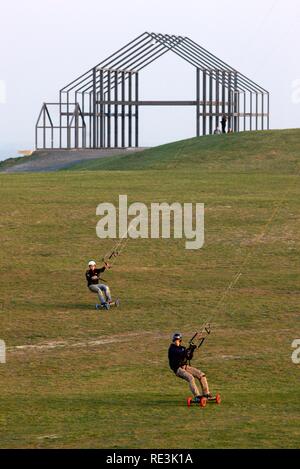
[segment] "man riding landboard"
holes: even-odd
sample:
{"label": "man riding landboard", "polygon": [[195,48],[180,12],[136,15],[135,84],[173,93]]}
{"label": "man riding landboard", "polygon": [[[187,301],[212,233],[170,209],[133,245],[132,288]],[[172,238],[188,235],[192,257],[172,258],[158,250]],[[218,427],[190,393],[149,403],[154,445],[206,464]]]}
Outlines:
{"label": "man riding landboard", "polygon": [[[192,367],[187,363],[192,360],[194,352],[197,347],[196,345],[192,344],[187,348],[181,345],[182,343],[182,335],[179,333],[175,333],[172,339],[172,343],[169,348],[168,353],[169,363],[170,367],[179,378],[186,380],[189,384],[190,389],[194,397],[194,403],[199,403],[203,397],[209,400],[213,399],[211,392],[210,394],[208,383],[205,374],[201,371]],[[194,379],[198,378],[202,391],[202,395],[200,395],[199,390]]]}
{"label": "man riding landboard", "polygon": [[[110,268],[109,264],[105,262],[104,263],[103,267],[99,268],[96,267],[96,261],[90,261],[88,265],[89,269],[87,270],[85,275],[87,281],[87,285],[90,291],[97,294],[100,302],[100,304],[96,304],[96,309],[104,308],[108,310],[111,304],[117,305],[118,300],[117,299],[113,304],[110,291],[108,286],[103,283],[103,279],[100,278],[100,274],[104,272],[105,270]],[[98,281],[101,280],[101,283]]]}

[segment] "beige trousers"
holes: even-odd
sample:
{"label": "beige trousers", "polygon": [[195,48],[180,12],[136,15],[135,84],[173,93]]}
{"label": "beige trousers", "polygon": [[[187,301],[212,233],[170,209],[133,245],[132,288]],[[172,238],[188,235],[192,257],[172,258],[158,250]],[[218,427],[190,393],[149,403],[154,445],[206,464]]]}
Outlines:
{"label": "beige trousers", "polygon": [[201,371],[195,368],[186,365],[184,366],[179,368],[176,374],[176,376],[177,376],[187,381],[189,384],[190,389],[194,396],[195,397],[199,396],[200,394],[198,388],[196,384],[195,379],[196,377],[199,381],[201,386],[202,391],[202,395],[210,394],[209,393],[209,388],[207,380],[205,374]]}

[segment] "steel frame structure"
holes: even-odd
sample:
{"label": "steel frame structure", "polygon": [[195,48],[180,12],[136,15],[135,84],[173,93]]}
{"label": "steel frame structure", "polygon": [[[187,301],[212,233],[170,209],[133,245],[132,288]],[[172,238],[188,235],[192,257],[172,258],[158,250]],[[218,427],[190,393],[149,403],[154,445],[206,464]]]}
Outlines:
{"label": "steel frame structure", "polygon": [[[194,106],[196,113],[196,136],[212,134],[219,125],[222,116],[226,115],[229,127],[235,132],[269,129],[270,109],[269,92],[230,66],[187,37],[145,32],[60,90],[58,103],[44,103],[42,107],[36,123],[35,134],[36,148],[67,148],[122,148],[139,146],[139,106]],[[139,73],[157,59],[170,51],[176,54],[195,68],[195,101],[147,101],[139,99]],[[54,112],[58,121],[54,123]]]}

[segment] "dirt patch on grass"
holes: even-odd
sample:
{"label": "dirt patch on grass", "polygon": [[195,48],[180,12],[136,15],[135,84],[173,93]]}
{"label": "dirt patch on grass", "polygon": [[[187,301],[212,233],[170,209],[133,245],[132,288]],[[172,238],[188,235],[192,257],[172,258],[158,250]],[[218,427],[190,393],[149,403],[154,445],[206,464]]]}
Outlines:
{"label": "dirt patch on grass", "polygon": [[140,332],[138,333],[129,333],[117,335],[106,337],[102,337],[91,339],[84,341],[67,340],[65,341],[51,341],[45,342],[38,344],[31,344],[19,345],[7,348],[7,353],[12,353],[34,351],[40,351],[56,349],[63,348],[81,348],[99,346],[114,343],[128,342],[137,337],[144,336],[150,336],[161,337],[163,336],[156,333],[146,332]]}

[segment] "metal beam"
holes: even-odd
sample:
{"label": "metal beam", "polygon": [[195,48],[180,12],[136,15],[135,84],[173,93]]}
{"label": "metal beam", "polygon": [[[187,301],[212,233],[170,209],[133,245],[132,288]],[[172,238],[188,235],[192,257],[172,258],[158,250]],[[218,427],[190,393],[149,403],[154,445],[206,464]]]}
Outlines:
{"label": "metal beam", "polygon": [[111,98],[111,89],[110,85],[111,81],[111,75],[109,71],[108,76],[108,80],[109,86],[107,96],[108,96],[107,99],[107,147],[110,148],[111,146],[111,103],[112,105]]}
{"label": "metal beam", "polygon": [[[112,105],[119,104],[117,105],[146,106],[197,106],[197,101],[151,101],[137,100],[139,101],[133,100],[121,100],[117,101],[113,100],[107,101],[100,101],[100,100],[96,102],[99,104],[104,103]],[[223,104],[222,100],[219,102],[207,100],[199,101],[200,105],[206,104],[207,106],[211,105],[214,106]],[[229,105],[227,101],[225,101],[225,105]]]}
{"label": "metal beam", "polygon": [[128,83],[128,115],[129,113],[128,122],[128,146],[131,147],[132,147],[132,75],[129,71],[128,76],[129,74]]}
{"label": "metal beam", "polygon": [[[138,147],[139,145],[139,107],[137,104],[135,107],[135,147]],[[135,99],[137,103],[139,99],[139,77],[137,71],[135,74]]]}
{"label": "metal beam", "polygon": [[114,74],[115,85],[114,88],[114,99],[116,103],[114,107],[114,145],[117,149],[118,145],[118,103],[117,105],[118,99],[118,71],[115,71]]}
{"label": "metal beam", "polygon": [[123,149],[125,146],[125,101],[125,72],[122,72],[121,77],[121,97],[122,101],[121,110],[122,115],[121,120],[121,145]]}
{"label": "metal beam", "polygon": [[219,126],[219,106],[220,92],[219,85],[220,87],[219,80],[219,71],[217,71],[216,82],[216,120],[215,127],[218,128]]}
{"label": "metal beam", "polygon": [[103,101],[104,97],[103,86],[103,72],[104,71],[100,70],[100,116],[100,146],[102,149],[105,145],[104,128],[104,106]]}
{"label": "metal beam", "polygon": [[196,136],[199,137],[200,135],[200,70],[198,67],[196,70]]}
{"label": "metal beam", "polygon": [[213,82],[212,71],[209,71],[209,115],[210,113],[209,120],[209,133],[212,134],[213,132],[213,119],[212,115],[213,109],[212,110],[213,92]]}
{"label": "metal beam", "polygon": [[97,106],[96,87],[96,68],[94,68],[93,71],[93,148],[97,148]]}
{"label": "metal beam", "polygon": [[202,120],[203,135],[206,135],[206,112],[207,98],[206,94],[207,88],[207,81],[206,76],[207,78],[206,70],[204,70],[202,74],[203,75],[202,80],[203,81],[202,86],[202,96],[203,102],[202,100],[203,110],[203,122]]}

